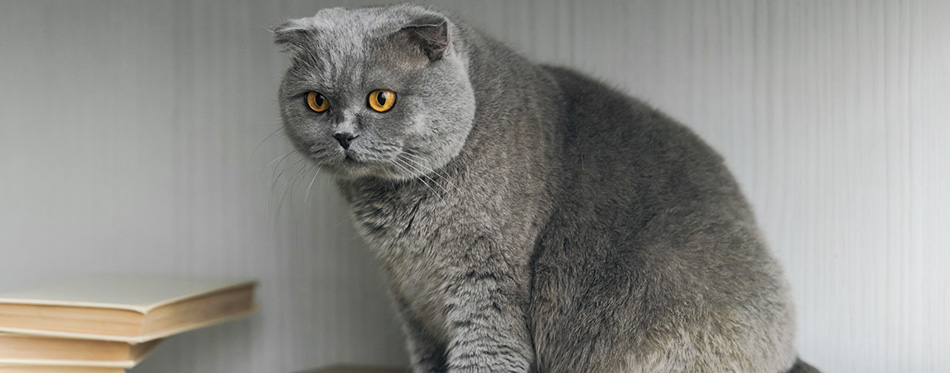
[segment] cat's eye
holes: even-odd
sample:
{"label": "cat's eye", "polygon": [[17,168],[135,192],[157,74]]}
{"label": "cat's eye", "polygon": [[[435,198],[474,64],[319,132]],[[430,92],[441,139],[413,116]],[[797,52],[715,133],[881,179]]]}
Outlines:
{"label": "cat's eye", "polygon": [[373,90],[369,95],[368,100],[369,107],[378,112],[385,112],[390,110],[395,105],[396,99],[396,93],[393,91],[384,89]]}
{"label": "cat's eye", "polygon": [[330,102],[326,97],[319,93],[310,91],[307,95],[307,103],[310,108],[314,111],[320,113],[325,111],[330,108]]}

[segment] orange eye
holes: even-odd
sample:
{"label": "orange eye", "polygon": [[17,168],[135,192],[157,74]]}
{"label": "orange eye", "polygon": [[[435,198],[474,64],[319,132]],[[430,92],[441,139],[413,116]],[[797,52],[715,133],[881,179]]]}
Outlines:
{"label": "orange eye", "polygon": [[369,95],[368,102],[370,107],[374,110],[382,113],[390,110],[394,105],[396,101],[396,94],[394,91],[383,89],[373,90]]}
{"label": "orange eye", "polygon": [[330,108],[330,104],[329,100],[325,98],[322,94],[315,92],[309,92],[307,95],[307,102],[310,108],[314,111],[320,113],[325,111]]}

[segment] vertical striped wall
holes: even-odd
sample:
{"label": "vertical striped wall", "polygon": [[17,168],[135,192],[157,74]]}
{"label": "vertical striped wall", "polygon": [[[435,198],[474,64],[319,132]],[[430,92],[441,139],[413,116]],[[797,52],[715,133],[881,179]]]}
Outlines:
{"label": "vertical striped wall", "polygon": [[[291,372],[334,363],[405,364],[399,329],[373,261],[352,228],[332,183],[294,155],[279,130],[276,87],[287,62],[271,43],[268,29],[286,18],[309,16],[322,7],[369,5],[368,1],[45,1],[7,0],[0,2],[0,290],[32,285],[47,279],[88,272],[120,271],[260,277],[262,312],[249,320],[175,336],[132,372]],[[950,365],[950,195],[950,3],[935,0],[869,1],[466,1],[437,1],[535,60],[573,66],[644,99],[691,126],[724,155],[754,205],[763,230],[785,266],[798,303],[799,347],[802,357],[829,372],[942,372]]]}

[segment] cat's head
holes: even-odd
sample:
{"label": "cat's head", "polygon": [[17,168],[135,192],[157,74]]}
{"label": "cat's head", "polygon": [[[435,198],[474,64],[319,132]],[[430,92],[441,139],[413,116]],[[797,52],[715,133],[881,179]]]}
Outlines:
{"label": "cat's head", "polygon": [[280,85],[279,100],[285,129],[297,149],[338,178],[350,179],[368,176],[402,180],[414,178],[443,166],[459,154],[471,129],[475,111],[474,93],[467,72],[467,57],[457,27],[444,15],[419,6],[401,5],[390,7],[354,9],[324,9],[312,17],[288,21],[275,29],[275,40],[293,60]]}

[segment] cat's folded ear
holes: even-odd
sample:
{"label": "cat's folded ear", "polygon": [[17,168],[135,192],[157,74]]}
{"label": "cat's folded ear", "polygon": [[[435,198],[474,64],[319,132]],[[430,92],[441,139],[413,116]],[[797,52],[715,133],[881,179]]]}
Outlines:
{"label": "cat's folded ear", "polygon": [[303,19],[297,19],[295,20],[290,20],[278,26],[273,30],[274,36],[274,42],[286,53],[295,53],[305,49],[308,42],[313,31],[310,24]]}
{"label": "cat's folded ear", "polygon": [[448,21],[443,15],[432,13],[417,16],[410,20],[399,32],[407,37],[410,44],[421,52],[432,62],[442,59],[450,44],[448,26]]}

